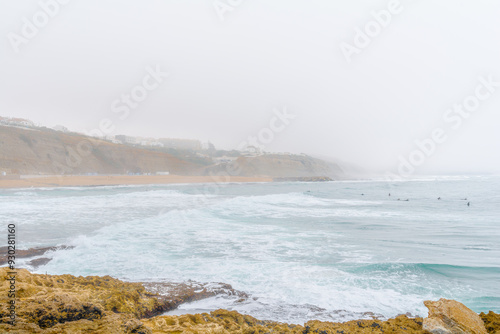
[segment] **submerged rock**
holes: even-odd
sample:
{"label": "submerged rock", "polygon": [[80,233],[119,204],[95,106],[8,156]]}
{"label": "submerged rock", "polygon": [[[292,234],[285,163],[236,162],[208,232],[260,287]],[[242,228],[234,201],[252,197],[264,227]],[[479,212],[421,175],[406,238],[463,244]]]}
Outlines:
{"label": "submerged rock", "polygon": [[[43,255],[51,251],[63,250],[67,250],[75,248],[72,246],[67,246],[63,245],[61,246],[57,246],[36,248],[32,248],[25,250],[20,249],[16,249],[16,258],[31,258]],[[40,258],[31,260],[28,264],[34,267],[39,267],[37,266],[43,265],[51,261],[51,258]],[[4,247],[0,247],[0,254],[6,254],[4,255],[0,255],[0,265],[5,265],[7,262],[7,253],[8,247],[6,246]]]}
{"label": "submerged rock", "polygon": [[487,334],[487,332],[484,323],[479,315],[471,310],[461,303],[456,301],[442,298],[438,301],[425,301],[424,304],[429,310],[429,316],[423,321],[423,328],[434,334]]}
{"label": "submerged rock", "polygon": [[39,258],[31,260],[28,262],[26,263],[36,269],[37,268],[46,264],[52,260],[53,259],[49,258],[41,257],[43,258]]}

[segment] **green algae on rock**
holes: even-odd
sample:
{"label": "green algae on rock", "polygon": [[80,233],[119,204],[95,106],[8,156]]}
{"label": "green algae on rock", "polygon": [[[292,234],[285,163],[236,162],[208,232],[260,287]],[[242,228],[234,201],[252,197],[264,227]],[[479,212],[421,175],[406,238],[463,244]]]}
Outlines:
{"label": "green algae on rock", "polygon": [[[136,283],[124,282],[109,276],[97,277],[99,276],[77,277],[70,275],[49,275],[31,274],[27,269],[16,269],[16,306],[17,324],[14,328],[9,324],[8,297],[9,283],[6,278],[10,270],[6,268],[0,268],[0,275],[2,282],[0,289],[0,333],[17,331],[21,333],[70,333],[85,331],[92,333],[126,333],[129,328],[131,333],[149,333],[147,329],[141,329],[142,324],[139,319],[155,316],[175,308],[182,303],[212,296],[225,291],[238,294],[230,285],[220,284],[219,289],[209,290],[202,284],[162,283]],[[168,289],[168,295],[160,292]]]}
{"label": "green algae on rock", "polygon": [[[193,334],[260,333],[326,334],[375,333],[431,333],[423,329],[423,318],[409,318],[405,314],[385,321],[379,320],[358,320],[341,323],[324,322],[313,320],[301,325],[259,320],[247,315],[243,315],[235,311],[220,310],[202,314],[174,316],[161,316],[163,312],[173,309],[182,303],[223,293],[237,294],[243,298],[247,297],[244,293],[233,290],[230,285],[218,283],[212,291],[203,283],[136,283],[124,282],[109,276],[76,277],[71,275],[46,275],[32,274],[24,269],[17,269],[16,282],[17,294],[16,298],[17,312],[16,326],[9,325],[8,298],[9,283],[6,278],[9,268],[0,268],[0,276],[3,280],[0,286],[0,333],[29,334],[83,333],[108,334],[118,333],[131,334],[158,334],[189,333]],[[500,315],[491,312],[480,315],[488,333],[500,333]]]}
{"label": "green algae on rock", "polygon": [[497,314],[491,311],[490,310],[487,314],[483,312],[482,311],[479,315],[483,321],[485,325],[487,331],[491,334],[500,334],[500,314]]}
{"label": "green algae on rock", "polygon": [[7,308],[9,283],[5,279],[10,270],[6,268],[0,268],[0,275],[2,282],[0,289],[0,333],[76,333],[88,331],[98,333],[126,332],[110,330],[115,327],[119,328],[130,320],[146,316],[150,314],[160,314],[165,308],[165,304],[148,291],[139,283],[126,283],[108,276],[100,277],[93,276],[85,277],[77,277],[70,275],[39,275],[30,273],[24,269],[16,269],[16,326],[9,325],[9,313]]}
{"label": "green algae on rock", "polygon": [[144,325],[151,329],[154,334],[179,333],[195,333],[199,334],[218,333],[224,334],[229,333],[275,333],[308,334],[316,333],[320,334],[339,333],[349,334],[352,333],[416,333],[423,334],[429,332],[422,330],[422,318],[417,318],[413,319],[403,315],[387,321],[375,320],[367,320],[351,321],[344,323],[336,323],[317,321],[309,321],[304,326],[300,325],[293,325],[271,321],[261,321],[247,315],[242,315],[234,311],[218,310],[207,314],[207,313],[192,315],[172,316],[158,316],[148,320],[143,319]]}

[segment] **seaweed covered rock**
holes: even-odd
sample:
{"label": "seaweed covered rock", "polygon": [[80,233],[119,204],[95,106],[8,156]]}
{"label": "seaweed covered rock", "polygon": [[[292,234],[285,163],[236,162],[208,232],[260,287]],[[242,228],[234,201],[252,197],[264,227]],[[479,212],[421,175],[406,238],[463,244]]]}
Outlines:
{"label": "seaweed covered rock", "polygon": [[[10,317],[8,292],[11,284],[8,280],[8,268],[0,268],[0,332],[10,332],[29,333],[48,332],[61,333],[65,332],[56,329],[63,327],[70,333],[85,330],[97,333],[137,333],[142,324],[131,326],[129,322],[151,314],[156,315],[167,309],[167,302],[146,290],[142,284],[123,282],[108,276],[100,277],[93,276],[85,277],[77,277],[69,275],[42,275],[32,274],[24,269],[16,269],[15,286],[16,326],[9,325]],[[144,328],[144,333],[150,331]]]}
{"label": "seaweed covered rock", "polygon": [[143,325],[141,319],[155,316],[175,308],[182,303],[225,293],[246,298],[245,294],[234,290],[230,285],[219,283],[204,284],[195,282],[181,283],[134,283],[124,282],[109,276],[97,277],[99,276],[77,277],[70,275],[47,275],[33,274],[24,269],[16,269],[15,284],[16,326],[9,324],[10,319],[9,302],[10,277],[8,268],[0,268],[0,333],[128,333],[147,334],[152,331]]}
{"label": "seaweed covered rock", "polygon": [[422,326],[423,318],[409,318],[405,315],[401,315],[386,321],[376,320],[356,320],[343,323],[335,323],[315,321],[310,321],[305,324],[308,333],[388,333],[392,334],[404,332],[405,333],[420,333],[418,334],[429,333],[423,329]]}
{"label": "seaweed covered rock", "polygon": [[[258,320],[248,315],[243,315],[235,311],[220,310],[195,315],[163,316],[159,314],[176,307],[181,303],[220,294],[236,295],[242,298],[247,298],[246,294],[234,290],[230,285],[219,283],[129,283],[107,276],[76,277],[69,275],[46,275],[32,274],[25,270],[18,268],[16,278],[16,322],[14,326],[9,324],[8,295],[10,284],[7,278],[8,268],[0,268],[0,333],[27,334],[85,333],[106,334],[157,334],[188,333],[192,334],[261,333],[323,334],[380,333],[484,333],[500,333],[500,315],[490,312],[479,316],[458,302],[445,300],[426,303],[430,310],[430,317],[426,319],[418,318],[410,318],[404,315],[384,321],[380,320],[359,320],[342,323],[325,322],[313,320],[302,326],[271,321]],[[447,326],[452,325],[452,329],[443,327],[430,328],[426,326],[436,320]]]}
{"label": "seaweed covered rock", "polygon": [[261,321],[247,315],[240,314],[235,311],[218,310],[213,312],[194,315],[170,316],[158,316],[147,320],[143,320],[144,325],[152,329],[153,334],[182,333],[197,333],[201,334],[216,333],[224,334],[231,333],[238,333],[242,334],[251,333],[259,333],[322,334],[335,334],[342,333],[346,334],[357,333],[416,333],[421,334],[430,333],[422,329],[422,318],[417,318],[413,319],[403,315],[387,321],[373,320],[367,320],[351,321],[344,323],[337,323],[317,321],[309,321],[304,326],[298,325],[291,325],[283,323],[270,321]]}
{"label": "seaweed covered rock", "polygon": [[267,321],[261,321],[247,315],[243,315],[235,311],[218,310],[210,313],[205,313],[193,315],[169,316],[158,316],[147,320],[143,320],[144,325],[152,329],[153,334],[176,333],[195,333],[199,334],[212,333],[224,334],[229,333],[293,333],[304,333],[304,327],[297,325],[290,325],[277,322]]}
{"label": "seaweed covered rock", "polygon": [[88,303],[82,302],[68,295],[61,294],[51,296],[41,302],[40,299],[33,299],[34,303],[23,304],[21,309],[17,313],[29,322],[35,323],[41,328],[46,328],[51,327],[59,323],[63,323],[85,319],[91,321],[101,319],[104,314],[103,310],[98,306]]}
{"label": "seaweed covered rock", "polygon": [[[16,269],[16,292],[20,304],[18,309],[22,309],[29,304],[44,304],[47,299],[57,297],[62,300],[69,300],[94,304],[101,309],[122,313],[130,313],[142,318],[150,313],[157,311],[156,315],[163,311],[161,302],[155,295],[147,291],[141,283],[132,283],[120,281],[109,276],[97,277],[99,276],[77,277],[70,275],[42,275],[32,274],[25,269]],[[7,291],[9,283],[5,280],[8,272],[8,268],[0,268],[0,276],[2,280],[1,290]],[[0,299],[7,299],[7,293],[2,293]]]}
{"label": "seaweed covered rock", "polygon": [[152,330],[144,326],[142,322],[134,318],[130,314],[110,313],[97,320],[90,320],[84,319],[57,324],[51,327],[45,328],[41,328],[34,323],[24,321],[23,319],[19,319],[15,326],[4,323],[0,323],[0,333],[25,334],[57,334],[61,333],[68,334],[84,333],[93,334],[152,334]]}
{"label": "seaweed covered rock", "polygon": [[479,315],[483,321],[485,325],[487,331],[491,334],[500,334],[500,314],[497,314],[491,311],[487,313],[487,314],[483,312]]}

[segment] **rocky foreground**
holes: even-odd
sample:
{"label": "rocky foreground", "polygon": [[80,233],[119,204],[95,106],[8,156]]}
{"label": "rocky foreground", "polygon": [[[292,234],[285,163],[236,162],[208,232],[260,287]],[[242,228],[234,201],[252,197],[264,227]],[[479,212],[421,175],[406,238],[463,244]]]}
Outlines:
{"label": "rocky foreground", "polygon": [[170,333],[299,333],[303,334],[310,333],[326,334],[331,333],[430,333],[438,334],[455,333],[500,333],[500,315],[492,312],[478,315],[456,301],[442,299],[436,302],[425,302],[430,314],[428,318],[408,318],[405,314],[386,321],[376,320],[363,320],[338,323],[310,321],[303,325],[295,325],[259,320],[247,315],[242,315],[234,311],[218,310],[213,312],[194,315],[172,316],[160,316],[164,312],[174,309],[182,303],[208,297],[221,293],[237,294],[245,298],[244,293],[234,290],[228,285],[222,284],[210,285],[196,284],[150,283],[146,284],[123,282],[108,276],[77,277],[69,275],[44,275],[32,274],[24,269],[16,269],[15,288],[16,292],[15,307],[16,318],[15,325],[10,324],[11,319],[9,291],[12,287],[8,268],[0,268],[1,285],[0,290],[0,333],[101,333],[105,334],[122,333],[151,334]]}

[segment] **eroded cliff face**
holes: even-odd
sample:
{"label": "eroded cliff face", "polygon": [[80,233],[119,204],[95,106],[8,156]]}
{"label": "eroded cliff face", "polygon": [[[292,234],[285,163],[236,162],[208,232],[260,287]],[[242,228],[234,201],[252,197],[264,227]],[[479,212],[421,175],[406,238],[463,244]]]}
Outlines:
{"label": "eroded cliff face", "polygon": [[[183,302],[204,298],[221,293],[237,294],[243,298],[248,297],[242,292],[235,291],[227,284],[210,284],[210,289],[205,285],[198,283],[189,284],[177,283],[128,283],[106,276],[77,277],[70,275],[44,275],[32,274],[23,269],[16,269],[16,311],[17,315],[15,327],[9,324],[8,293],[10,286],[8,268],[0,268],[0,333],[17,333],[21,334],[44,333],[95,333],[99,334],[122,333],[150,334],[177,333],[221,333],[316,333],[320,334],[339,333],[430,333],[421,328],[424,320],[420,318],[408,318],[405,314],[386,321],[376,320],[363,320],[338,323],[310,321],[303,325],[286,324],[270,321],[263,321],[233,311],[219,310],[213,312],[194,315],[170,316],[160,316],[163,312],[175,308]],[[500,315],[492,312],[480,315],[488,333],[500,333]]]}
{"label": "eroded cliff face", "polygon": [[172,174],[185,175],[224,175],[253,177],[262,176],[274,178],[285,177],[330,177],[334,179],[345,178],[344,172],[338,165],[304,155],[269,154],[252,157],[240,157],[232,163],[225,163],[209,166],[197,164],[181,157],[177,158],[170,154],[140,147],[112,143],[79,134],[65,133],[43,128],[35,129],[25,129],[0,125],[0,171],[9,174],[46,174],[50,175],[95,173],[103,174],[152,173],[168,171]]}
{"label": "eroded cliff face", "polygon": [[338,165],[331,163],[305,155],[295,155],[270,154],[252,157],[241,157],[233,162],[205,168],[205,175],[219,175],[225,173],[230,175],[247,176],[267,176],[275,178],[286,177],[329,177],[335,180],[344,177],[344,173]]}
{"label": "eroded cliff face", "polygon": [[169,154],[126,145],[116,144],[77,134],[69,134],[46,129],[23,129],[12,127],[0,126],[0,171],[5,171],[9,174],[50,174],[54,175],[92,173],[109,174],[142,173],[168,171],[175,174],[186,174],[199,173],[200,166],[181,160]]}

